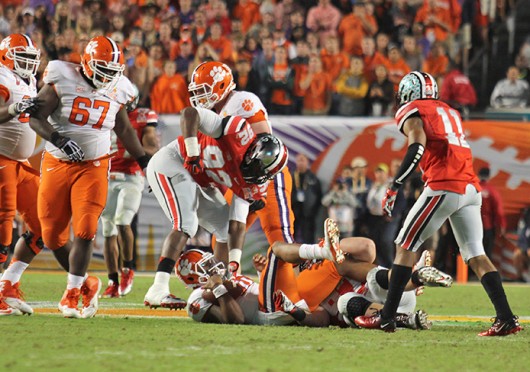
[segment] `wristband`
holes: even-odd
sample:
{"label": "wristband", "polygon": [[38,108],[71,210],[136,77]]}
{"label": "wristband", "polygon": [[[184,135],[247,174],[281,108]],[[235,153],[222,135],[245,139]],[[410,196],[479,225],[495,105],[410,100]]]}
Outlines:
{"label": "wristband", "polygon": [[144,155],[136,159],[137,162],[143,171],[146,168],[151,158],[151,156],[147,154]]}
{"label": "wristband", "polygon": [[52,131],[50,138],[50,142],[55,146],[59,148],[61,147],[59,143],[59,140],[60,142],[62,138],[64,138],[59,132],[55,131],[53,133]]}
{"label": "wristband", "polygon": [[197,137],[189,137],[184,139],[185,146],[187,155],[189,157],[195,157],[200,155],[200,149]]}
{"label": "wristband", "polygon": [[16,105],[16,103],[15,103],[8,105],[8,114],[11,116],[15,117],[17,114],[15,109]]}
{"label": "wristband", "polygon": [[238,248],[232,248],[229,252],[229,262],[237,262],[238,266],[240,264],[242,255],[242,250]]}
{"label": "wristband", "polygon": [[223,285],[221,284],[214,288],[212,291],[216,299],[217,299],[227,293],[229,293],[228,292],[227,288]]}

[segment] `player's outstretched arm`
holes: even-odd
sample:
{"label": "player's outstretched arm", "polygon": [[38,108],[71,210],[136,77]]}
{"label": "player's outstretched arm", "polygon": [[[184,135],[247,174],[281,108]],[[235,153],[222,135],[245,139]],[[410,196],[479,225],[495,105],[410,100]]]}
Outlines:
{"label": "player's outstretched arm", "polygon": [[48,116],[56,109],[59,103],[59,98],[52,85],[46,83],[37,96],[37,98],[42,101],[37,110],[30,116],[30,126],[39,136],[48,141],[52,141],[52,133],[57,132],[47,120]]}
{"label": "player's outstretched arm", "polygon": [[240,306],[234,298],[230,294],[224,284],[220,275],[215,274],[210,277],[204,288],[211,291],[218,302],[219,306],[213,304],[203,319],[204,322],[230,324],[244,324],[245,321],[243,312]]}
{"label": "player's outstretched arm", "polygon": [[126,150],[130,153],[132,157],[136,159],[142,169],[145,169],[150,158],[150,156],[146,154],[143,147],[138,138],[136,133],[131,125],[125,108],[122,108],[118,113],[116,117],[115,125],[114,130],[117,136],[123,144]]}

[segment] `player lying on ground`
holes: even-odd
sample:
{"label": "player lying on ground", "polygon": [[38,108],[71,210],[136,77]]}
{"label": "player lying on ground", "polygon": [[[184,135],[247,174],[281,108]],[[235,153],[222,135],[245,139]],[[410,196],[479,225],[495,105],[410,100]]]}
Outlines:
{"label": "player lying on ground", "polygon": [[[287,150],[280,140],[269,134],[256,136],[247,122],[239,116],[228,116],[223,118],[207,109],[190,107],[183,110],[180,123],[183,135],[160,150],[153,158],[147,170],[147,178],[155,196],[168,218],[172,223],[173,229],[164,242],[153,285],[149,289],[144,300],[145,306],[158,307],[179,308],[185,305],[185,301],[176,298],[169,292],[169,283],[170,275],[189,237],[195,236],[199,225],[216,236],[215,257],[222,262],[228,264],[228,247],[242,247],[244,236],[238,233],[245,230],[245,224],[250,205],[264,197],[269,180],[285,167],[288,157]],[[228,189],[233,191],[234,197],[229,208],[219,189]]]}

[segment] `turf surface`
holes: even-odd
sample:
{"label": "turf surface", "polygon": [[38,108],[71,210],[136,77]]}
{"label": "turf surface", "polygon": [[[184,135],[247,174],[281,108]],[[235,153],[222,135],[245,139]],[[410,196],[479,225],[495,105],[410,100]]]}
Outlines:
{"label": "turf surface", "polygon": [[[119,299],[101,299],[100,306],[103,311],[113,309],[124,315],[116,316],[98,316],[93,319],[64,319],[52,310],[53,314],[37,313],[30,317],[0,317],[3,351],[0,361],[0,370],[13,371],[138,371],[178,369],[184,371],[314,371],[428,370],[443,371],[465,370],[488,371],[493,370],[516,371],[528,370],[530,338],[528,331],[523,331],[519,335],[495,338],[481,338],[475,335],[490,325],[486,317],[483,322],[436,320],[431,331],[417,331],[403,330],[391,335],[376,331],[332,328],[326,329],[312,329],[300,327],[265,327],[198,324],[180,316],[182,312],[170,312],[174,317],[139,317],[128,315],[143,308],[143,296],[152,281],[151,277],[136,277],[133,291],[129,296]],[[472,284],[449,289],[427,288],[425,294],[418,298],[418,306],[439,319],[446,319],[448,315],[490,316],[493,312],[482,287]],[[28,301],[35,305],[36,311],[55,307],[65,287],[66,275],[34,273],[30,272],[24,278],[23,287]],[[521,316],[526,327],[530,326],[530,287],[517,285],[507,285],[507,293],[515,312]],[[187,292],[176,280],[172,279],[173,293],[185,297]],[[169,315],[167,310],[159,309],[148,314]]]}

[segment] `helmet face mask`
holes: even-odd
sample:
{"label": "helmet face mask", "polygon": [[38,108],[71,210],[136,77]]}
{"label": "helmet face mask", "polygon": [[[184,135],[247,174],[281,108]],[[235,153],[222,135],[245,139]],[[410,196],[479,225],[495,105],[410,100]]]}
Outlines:
{"label": "helmet face mask", "polygon": [[118,63],[112,62],[108,62],[100,60],[95,60],[93,59],[87,62],[88,65],[92,71],[92,75],[91,80],[94,85],[97,89],[112,89],[116,84],[123,71],[125,66]]}
{"label": "helmet face mask", "polygon": [[245,181],[250,184],[262,184],[273,178],[277,174],[286,166],[288,159],[288,150],[278,138],[269,134],[257,136],[252,145],[247,149],[240,167],[242,175]]}
{"label": "helmet face mask", "polygon": [[40,62],[40,50],[34,46],[34,44],[28,36],[20,34],[12,34],[1,41],[0,46],[0,54],[1,56],[0,63],[9,68],[18,75],[23,78],[28,78],[36,75]]}
{"label": "helmet face mask", "polygon": [[190,102],[192,106],[197,108],[212,109],[215,105],[223,100],[231,91],[235,89],[235,85],[232,73],[229,67],[223,63],[214,61],[208,61],[198,65],[192,73],[191,80],[188,86],[188,90],[190,94]]}
{"label": "helmet face mask", "polygon": [[397,105],[400,106],[418,99],[438,99],[438,87],[435,79],[429,74],[424,72],[414,71],[403,77],[399,84],[397,95],[396,94]]}
{"label": "helmet face mask", "polygon": [[217,94],[212,93],[213,89],[210,85],[205,83],[198,85],[193,82],[191,82],[188,87],[188,90],[190,94],[190,102],[193,107],[197,108],[212,109],[219,100]]}

